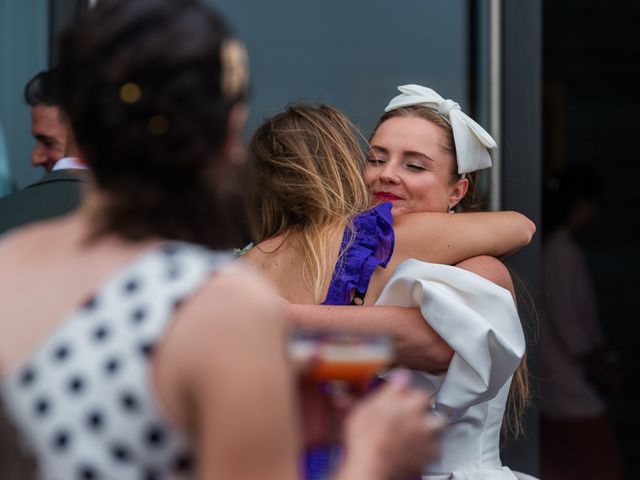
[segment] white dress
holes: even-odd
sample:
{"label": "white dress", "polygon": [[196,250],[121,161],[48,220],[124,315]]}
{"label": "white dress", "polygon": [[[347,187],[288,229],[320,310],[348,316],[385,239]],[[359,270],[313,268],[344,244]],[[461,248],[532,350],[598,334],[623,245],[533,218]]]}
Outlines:
{"label": "white dress", "polygon": [[525,352],[525,338],[515,304],[509,291],[475,274],[455,267],[427,263],[412,259],[400,264],[380,295],[377,304],[403,306],[420,308],[425,319],[455,352],[447,372],[436,375],[420,371],[412,371],[412,382],[432,395],[434,412],[448,422],[442,436],[441,456],[426,467],[423,473],[423,480],[511,480],[531,477],[512,471],[501,463],[499,448],[500,430],[512,376]]}

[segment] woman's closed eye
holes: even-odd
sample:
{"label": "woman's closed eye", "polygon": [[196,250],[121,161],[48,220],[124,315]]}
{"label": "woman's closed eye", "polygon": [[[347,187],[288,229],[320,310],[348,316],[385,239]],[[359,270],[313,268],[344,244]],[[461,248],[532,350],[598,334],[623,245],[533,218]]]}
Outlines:
{"label": "woman's closed eye", "polygon": [[366,162],[372,166],[381,166],[385,164],[386,160],[381,158],[371,157],[366,157]]}
{"label": "woman's closed eye", "polygon": [[410,170],[417,171],[423,171],[427,169],[425,166],[419,163],[414,163],[413,162],[405,164],[405,167]]}

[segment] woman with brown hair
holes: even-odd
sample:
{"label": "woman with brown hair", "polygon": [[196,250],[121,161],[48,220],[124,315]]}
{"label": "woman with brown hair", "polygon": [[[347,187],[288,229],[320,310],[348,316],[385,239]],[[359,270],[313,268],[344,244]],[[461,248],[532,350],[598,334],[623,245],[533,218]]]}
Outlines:
{"label": "woman with brown hair", "polygon": [[[436,395],[435,412],[452,422],[445,438],[467,437],[463,444],[445,443],[442,459],[424,473],[429,479],[433,473],[468,475],[496,474],[495,478],[513,478],[512,472],[500,465],[498,437],[510,379],[525,352],[524,336],[511,294],[509,274],[486,257],[461,264],[500,284],[503,289],[473,273],[430,263],[455,264],[480,254],[502,256],[528,243],[534,230],[532,223],[515,212],[445,214],[420,212],[438,209],[431,205],[431,188],[440,188],[432,194],[440,203],[447,195],[442,212],[465,195],[468,180],[450,182],[450,171],[454,168],[455,156],[436,155],[443,163],[422,156],[430,165],[418,165],[419,149],[412,147],[400,162],[401,168],[413,173],[431,168],[440,176],[435,179],[427,178],[405,190],[377,190],[372,179],[365,177],[379,200],[391,200],[371,209],[371,194],[361,177],[361,157],[356,130],[342,114],[327,106],[294,105],[262,124],[250,143],[264,187],[259,194],[261,210],[255,212],[257,244],[247,255],[276,286],[280,294],[292,303],[336,305],[380,303],[420,308],[429,325],[402,318],[376,315],[376,308],[347,311],[332,307],[330,320],[316,309],[295,305],[291,307],[300,325],[317,327],[326,324],[366,330],[387,331],[402,337],[399,364],[408,359],[420,364],[423,358],[413,352],[437,346],[440,352],[439,366],[420,367],[413,380]],[[425,372],[446,369],[445,373],[430,374]],[[486,452],[479,447],[488,439]],[[487,160],[483,154],[474,164]],[[482,148],[467,151],[482,154]],[[402,145],[402,131],[397,139]]]}
{"label": "woman with brown hair", "polygon": [[[80,209],[66,217],[34,225],[2,237],[0,244],[0,393],[10,417],[37,460],[41,479],[128,480],[172,478],[293,480],[298,477],[299,428],[292,370],[284,355],[287,329],[281,307],[274,300],[271,288],[251,272],[210,248],[227,248],[236,219],[230,218],[225,180],[231,172],[235,153],[242,150],[241,135],[246,115],[247,68],[241,46],[217,15],[195,0],[102,0],[62,37],[60,56],[61,93],[79,145],[81,160],[89,166],[94,179]],[[434,431],[424,417],[427,395],[412,391],[401,380],[364,400],[349,417],[345,434],[349,452],[336,478],[391,480],[398,472],[413,474],[434,449]]]}

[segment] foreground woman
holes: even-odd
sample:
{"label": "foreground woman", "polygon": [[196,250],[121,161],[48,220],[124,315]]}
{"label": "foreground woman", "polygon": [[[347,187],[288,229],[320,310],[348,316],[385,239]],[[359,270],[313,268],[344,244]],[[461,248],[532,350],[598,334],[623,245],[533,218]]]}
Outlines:
{"label": "foreground woman", "polygon": [[[235,224],[229,219],[224,181],[241,147],[247,72],[240,44],[232,38],[219,18],[194,0],[103,0],[63,37],[61,52],[61,88],[64,104],[76,134],[82,160],[90,166],[95,181],[80,210],[65,218],[32,226],[2,239],[0,246],[0,387],[10,416],[35,454],[42,479],[156,479],[160,478],[251,479],[297,479],[297,458],[300,447],[292,374],[284,356],[286,332],[281,311],[267,285],[239,265],[227,266],[226,256],[207,249],[226,247]],[[433,432],[423,414],[428,396],[410,391],[401,380],[360,403],[347,421],[346,440],[349,450],[338,478],[388,480],[398,474],[415,472],[434,447]]]}

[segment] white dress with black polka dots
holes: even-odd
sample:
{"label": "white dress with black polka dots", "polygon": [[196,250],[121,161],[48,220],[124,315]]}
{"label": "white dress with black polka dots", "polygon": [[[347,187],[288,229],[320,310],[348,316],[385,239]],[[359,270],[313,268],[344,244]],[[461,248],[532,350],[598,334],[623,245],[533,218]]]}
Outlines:
{"label": "white dress with black polka dots", "polygon": [[64,321],[17,370],[2,380],[1,391],[8,412],[38,460],[40,478],[47,480],[143,480],[189,478],[193,476],[193,453],[184,434],[175,427],[162,412],[154,396],[149,359],[155,342],[162,336],[180,302],[199,288],[214,269],[228,260],[228,256],[184,243],[171,242],[146,252],[108,280],[93,297]]}

